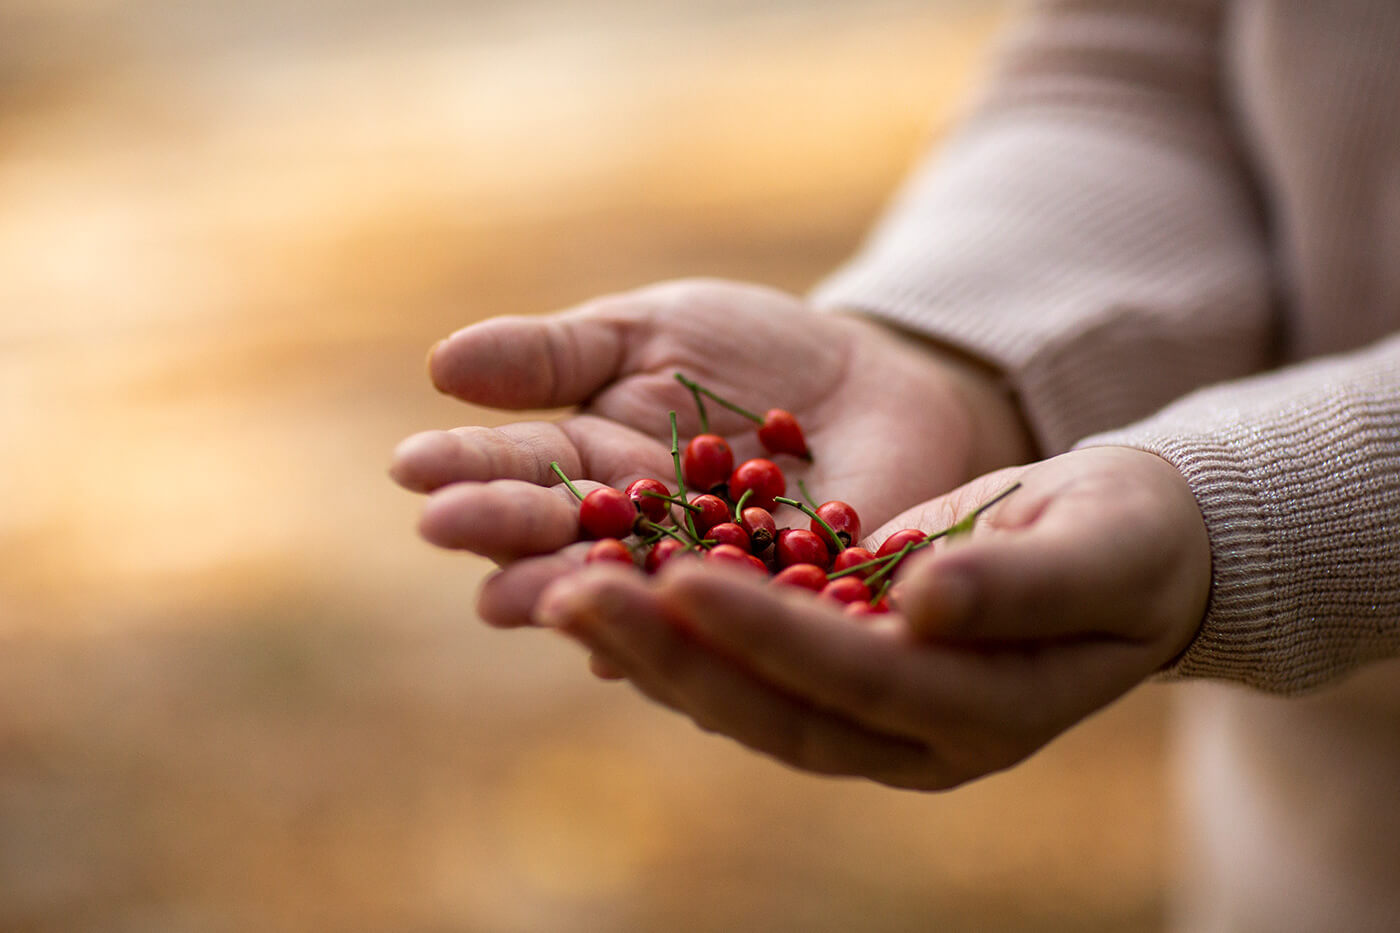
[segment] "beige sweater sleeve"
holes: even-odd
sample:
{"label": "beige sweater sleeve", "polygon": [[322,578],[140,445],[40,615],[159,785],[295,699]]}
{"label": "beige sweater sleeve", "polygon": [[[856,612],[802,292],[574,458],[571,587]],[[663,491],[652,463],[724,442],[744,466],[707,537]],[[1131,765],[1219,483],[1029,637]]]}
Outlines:
{"label": "beige sweater sleeve", "polygon": [[1170,677],[1215,677],[1289,695],[1331,682],[1363,663],[1400,654],[1400,359],[1400,337],[1394,337],[1356,354],[1320,359],[1257,377],[1197,391],[1132,427],[1086,439],[1082,445],[1119,444],[1150,450],[1176,465],[1193,488],[1206,523],[1212,547],[1212,583],[1207,616],[1194,642],[1166,674]]}
{"label": "beige sweater sleeve", "polygon": [[1005,43],[986,89],[956,133],[912,179],[857,256],[812,293],[816,307],[859,309],[956,346],[1002,370],[1017,395],[1043,453],[1059,452],[1084,435],[1142,417],[1198,385],[1259,371],[1272,361],[1275,328],[1261,220],[1221,102],[1218,68],[1221,15],[1219,2],[1124,0],[1112,4],[1052,2],[1032,9]]}

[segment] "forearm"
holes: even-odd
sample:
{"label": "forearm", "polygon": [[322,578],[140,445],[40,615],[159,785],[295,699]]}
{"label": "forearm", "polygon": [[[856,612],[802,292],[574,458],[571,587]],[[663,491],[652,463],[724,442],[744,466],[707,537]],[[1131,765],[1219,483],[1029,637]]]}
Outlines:
{"label": "forearm", "polygon": [[1208,612],[1197,638],[1166,676],[1220,678],[1283,694],[1298,693],[1334,681],[1363,663],[1400,653],[1400,541],[1393,532],[1400,520],[1400,342],[1399,335],[1358,354],[1324,359],[1191,394],[1137,425],[1084,440],[1083,445],[1120,444],[1150,450],[1174,464],[1191,486],[1206,522],[1212,553],[1212,581]]}
{"label": "forearm", "polygon": [[1017,395],[1043,454],[1060,451],[1085,434],[1139,418],[1196,386],[1259,371],[1271,361],[1274,324],[1267,252],[1251,185],[1221,109],[1217,74],[1218,28],[1216,4],[1055,4],[1034,14],[1008,46],[983,98],[943,150],[916,174],[857,258],[814,291],[817,306],[858,308],[961,349],[1002,373]]}

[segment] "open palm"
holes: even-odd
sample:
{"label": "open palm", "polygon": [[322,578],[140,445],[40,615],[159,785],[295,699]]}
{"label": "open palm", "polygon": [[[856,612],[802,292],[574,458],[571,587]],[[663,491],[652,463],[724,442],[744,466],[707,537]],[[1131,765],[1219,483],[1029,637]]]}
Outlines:
{"label": "open palm", "polygon": [[[1000,402],[978,370],[931,345],[852,315],[813,313],[797,299],[779,291],[718,281],[683,281],[604,298],[554,316],[493,318],[449,336],[430,356],[430,373],[437,387],[468,402],[511,410],[577,406],[563,421],[514,423],[499,428],[469,427],[415,435],[400,444],[390,473],[408,489],[431,494],[421,522],[421,533],[434,544],[473,551],[506,565],[564,548],[578,537],[577,507],[549,467],[556,460],[572,478],[618,487],[651,475],[674,484],[668,412],[676,410],[682,437],[700,433],[698,414],[689,393],[672,376],[679,371],[749,409],[786,408],[802,423],[815,463],[777,457],[792,481],[800,476],[816,498],[841,498],[857,508],[869,528],[984,471],[1018,461],[1029,453],[1008,403]],[[527,562],[495,587],[517,591],[492,621],[520,622],[539,583],[559,573],[564,556]],[[711,404],[709,430],[727,436],[738,460],[762,454],[751,420]]]}

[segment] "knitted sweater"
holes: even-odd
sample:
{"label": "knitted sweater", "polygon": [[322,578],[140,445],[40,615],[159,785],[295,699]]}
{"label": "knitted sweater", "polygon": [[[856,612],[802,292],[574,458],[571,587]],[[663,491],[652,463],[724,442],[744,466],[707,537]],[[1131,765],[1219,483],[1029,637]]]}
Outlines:
{"label": "knitted sweater", "polygon": [[1166,675],[1226,679],[1284,695],[1309,690],[1400,649],[1400,338],[1400,253],[1400,4],[1390,0],[1069,0],[1033,6],[1003,44],[989,80],[954,135],[917,171],[859,254],[813,293],[816,306],[865,310],[978,355],[1005,374],[1045,455],[1087,444],[1123,444],[1154,451],[1178,467],[1197,497],[1210,538],[1213,564],[1209,610],[1197,638]]}

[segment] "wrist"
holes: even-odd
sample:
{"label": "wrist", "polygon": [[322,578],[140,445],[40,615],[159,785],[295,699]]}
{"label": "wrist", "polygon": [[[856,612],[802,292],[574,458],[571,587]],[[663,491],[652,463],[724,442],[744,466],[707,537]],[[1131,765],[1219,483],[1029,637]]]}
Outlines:
{"label": "wrist", "polygon": [[[965,460],[959,481],[967,481],[1005,467],[1023,464],[1038,458],[1038,448],[1015,392],[998,367],[954,345],[905,328],[861,309],[837,308],[831,311],[878,338],[876,342],[887,349],[898,348],[907,365],[940,384],[943,393],[963,415],[954,433],[959,438]],[[901,367],[884,358],[877,363],[886,374]]]}
{"label": "wrist", "polygon": [[972,443],[970,452],[969,475],[975,477],[1010,466],[1031,462],[1039,457],[1037,446],[1015,391],[999,369],[952,346],[926,338],[916,338],[947,375],[954,391],[962,400],[970,419]]}

